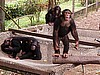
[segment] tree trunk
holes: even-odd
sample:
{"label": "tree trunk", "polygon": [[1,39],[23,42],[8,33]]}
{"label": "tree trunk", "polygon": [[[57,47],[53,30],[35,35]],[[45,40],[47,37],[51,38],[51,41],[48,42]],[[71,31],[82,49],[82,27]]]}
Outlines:
{"label": "tree trunk", "polygon": [[56,4],[56,0],[49,0],[48,6],[48,10],[52,8],[54,8],[57,3]]}
{"label": "tree trunk", "polygon": [[75,4],[75,0],[73,0],[72,3],[72,14],[73,12],[72,16],[74,19],[74,10]]}
{"label": "tree trunk", "polygon": [[96,0],[96,11],[98,11],[98,0]]}
{"label": "tree trunk", "polygon": [[[0,31],[4,31],[5,29],[4,22],[5,18],[5,14],[1,8],[0,9]],[[5,0],[0,0],[0,7],[4,7],[5,3]]]}
{"label": "tree trunk", "polygon": [[88,0],[86,0],[86,16],[87,18],[88,10]]}
{"label": "tree trunk", "polygon": [[100,64],[100,56],[69,56],[68,58],[64,58],[60,57],[56,58],[55,56],[53,59],[53,63],[56,64]]}

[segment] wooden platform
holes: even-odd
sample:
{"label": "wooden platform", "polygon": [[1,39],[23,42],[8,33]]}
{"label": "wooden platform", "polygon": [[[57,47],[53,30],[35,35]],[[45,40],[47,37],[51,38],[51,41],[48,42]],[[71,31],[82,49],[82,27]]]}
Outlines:
{"label": "wooden platform", "polygon": [[1,55],[0,60],[0,68],[7,69],[5,70],[10,70],[16,72],[21,71],[19,72],[23,71],[21,72],[26,72],[27,73],[28,71],[29,74],[44,75],[63,75],[61,74],[65,71],[66,67],[68,69],[72,69],[70,68],[76,67],[70,64],[69,65],[63,64],[64,65],[58,64],[49,64],[44,62],[43,64],[43,61],[39,61],[31,60],[32,61],[26,60],[17,60],[5,57],[2,57]]}
{"label": "wooden platform", "polygon": [[[65,71],[66,69],[70,69],[74,67],[76,67],[71,64],[56,64],[48,63],[48,60],[46,59],[50,59],[51,61],[51,56],[50,58],[51,54],[49,53],[47,53],[51,51],[51,48],[50,50],[46,49],[48,47],[44,48],[43,54],[45,50],[46,55],[45,53],[45,57],[42,58],[42,60],[28,60],[30,59],[22,60],[17,60],[10,58],[4,53],[3,53],[0,48],[0,68],[3,69],[4,69],[16,72],[17,73],[21,72],[28,73],[29,73],[29,75],[32,75],[30,74],[34,75],[62,75]],[[3,42],[7,37],[12,36],[10,32],[4,32],[0,34],[1,36],[0,35],[1,40],[0,38],[0,46],[2,42],[3,44]],[[45,45],[42,41],[42,46],[44,44]],[[49,46],[50,49],[50,44],[48,44]]]}
{"label": "wooden platform", "polygon": [[[0,58],[0,66],[1,68],[17,72],[19,71],[23,72],[27,72],[34,75],[34,74],[45,75],[61,75],[66,71],[64,70],[71,69],[76,66],[71,65],[74,63],[69,64],[71,63],[65,64],[59,63],[57,62],[58,64],[49,63],[47,62],[43,59],[39,61],[29,60],[17,60],[9,58],[6,56],[6,58],[4,54],[3,56],[0,50],[1,57]],[[28,31],[22,30],[16,30],[13,29],[9,31],[13,31],[17,33],[22,34],[33,36],[37,36],[41,38],[41,37],[43,38],[52,39],[52,36],[48,35],[39,34]],[[99,43],[89,42],[81,40],[80,43],[82,45],[97,47],[99,47],[100,45]],[[49,51],[52,51],[50,47],[52,44],[48,44],[48,46],[47,50],[44,51],[47,51],[48,54],[46,55],[47,59],[48,59],[52,60],[51,59],[52,52]],[[10,34],[12,33],[8,32],[0,35],[4,35],[2,36],[0,36],[1,39],[0,40],[1,41],[0,44],[2,43],[4,39],[12,35]],[[72,43],[74,43],[74,41],[72,40],[69,41]],[[62,58],[61,60],[63,60]],[[48,53],[49,52],[51,53]],[[66,60],[65,61],[66,63]]]}

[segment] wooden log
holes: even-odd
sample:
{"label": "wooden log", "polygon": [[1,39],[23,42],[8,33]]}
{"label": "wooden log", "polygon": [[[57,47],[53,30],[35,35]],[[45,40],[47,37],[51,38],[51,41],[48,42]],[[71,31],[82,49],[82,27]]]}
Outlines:
{"label": "wooden log", "polygon": [[[11,29],[8,30],[16,33],[18,33],[28,35],[40,37],[42,38],[53,39],[53,36],[49,35],[42,34],[29,31],[23,30]],[[100,45],[100,43],[96,43],[84,41],[82,41],[80,39],[79,44],[90,46],[99,47]],[[71,39],[69,39],[70,43],[75,43],[75,40]]]}
{"label": "wooden log", "polygon": [[53,59],[53,63],[56,64],[100,64],[100,56],[69,56],[68,58],[56,57],[58,58],[54,57]]}

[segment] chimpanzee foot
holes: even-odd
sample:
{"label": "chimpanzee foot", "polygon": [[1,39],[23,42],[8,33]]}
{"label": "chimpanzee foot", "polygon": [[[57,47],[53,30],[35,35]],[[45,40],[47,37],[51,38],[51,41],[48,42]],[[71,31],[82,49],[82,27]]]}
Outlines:
{"label": "chimpanzee foot", "polygon": [[55,57],[60,57],[60,54],[56,53],[51,56]]}
{"label": "chimpanzee foot", "polygon": [[65,53],[61,56],[64,58],[68,58],[69,54],[67,53]]}
{"label": "chimpanzee foot", "polygon": [[8,54],[9,59],[10,58],[12,58],[14,57],[10,54]]}
{"label": "chimpanzee foot", "polygon": [[55,50],[55,54],[54,52],[53,57],[60,57],[60,50]]}
{"label": "chimpanzee foot", "polygon": [[18,56],[14,59],[19,60],[20,60],[20,58]]}

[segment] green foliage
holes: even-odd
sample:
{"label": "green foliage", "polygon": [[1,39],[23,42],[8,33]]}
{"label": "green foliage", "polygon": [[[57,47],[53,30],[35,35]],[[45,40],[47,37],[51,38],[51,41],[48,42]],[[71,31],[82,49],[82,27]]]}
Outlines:
{"label": "green foliage", "polygon": [[[5,4],[5,8],[7,13],[13,18],[20,17],[20,16],[33,14],[34,15],[32,16],[37,18],[37,22],[39,22],[39,17],[41,12],[44,8],[44,4],[47,3],[48,0],[18,0],[16,1],[11,3]],[[7,15],[6,18],[8,21],[10,19]]]}
{"label": "green foliage", "polygon": [[[83,6],[87,5],[85,4],[86,2],[86,0],[79,0],[81,1],[81,5]],[[88,0],[88,4],[92,4],[93,3],[97,1],[95,0]]]}
{"label": "green foliage", "polygon": [[[9,11],[6,11],[11,13],[11,10],[9,9],[13,9],[16,10],[14,9],[18,10],[14,13],[19,16],[15,16],[17,17],[20,16],[19,22],[17,21],[16,21],[19,25],[21,28],[31,26],[40,24],[44,24],[45,22],[45,15],[47,12],[47,8],[45,11],[44,6],[48,1],[49,0],[16,0],[18,1],[16,4],[16,2],[9,4],[6,5],[10,8],[7,8],[5,9]],[[58,0],[62,2],[60,5],[60,6],[62,10],[68,8],[66,9],[70,9],[71,11],[72,7],[72,0],[71,0],[64,2],[63,1],[65,0]],[[8,20],[5,21],[6,29],[11,28],[19,28],[10,20],[6,21]],[[81,4],[79,3],[75,3],[75,11],[81,8]],[[31,16],[27,16],[25,15],[30,15],[31,13]],[[17,18],[14,19],[16,20]],[[17,5],[18,3],[18,7]]]}
{"label": "green foliage", "polygon": [[[24,14],[23,6],[22,6],[25,0],[24,1],[14,2],[6,4],[5,5],[6,12],[13,18],[20,17],[18,16],[23,16]],[[10,19],[10,18],[6,16],[6,19]]]}

